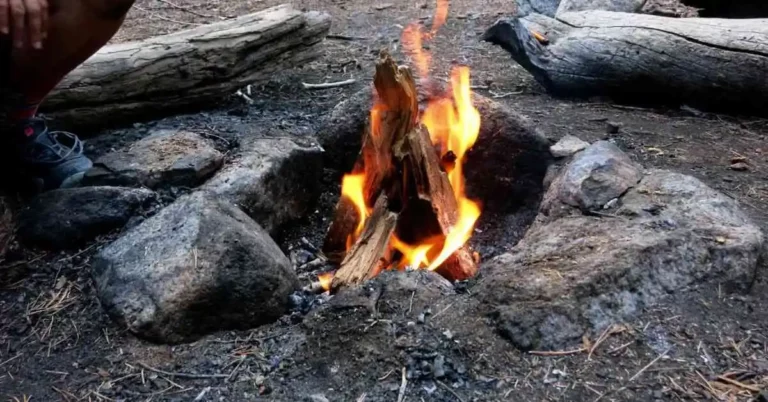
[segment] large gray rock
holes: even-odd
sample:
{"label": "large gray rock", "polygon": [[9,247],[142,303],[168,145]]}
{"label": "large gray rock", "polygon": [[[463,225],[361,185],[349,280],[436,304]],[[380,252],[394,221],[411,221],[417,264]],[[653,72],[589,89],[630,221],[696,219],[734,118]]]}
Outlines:
{"label": "large gray rock", "polygon": [[83,185],[108,185],[141,186],[152,188],[175,186],[195,187],[217,171],[223,163],[223,155],[212,147],[206,140],[194,133],[183,131],[161,130],[133,144],[127,149],[110,153],[99,158],[94,163],[94,167],[85,174],[83,181]]}
{"label": "large gray rock", "polygon": [[130,218],[139,213],[144,208],[148,208],[156,198],[154,192],[144,189],[103,186],[61,189],[44,193],[33,199],[19,215],[18,235],[23,242],[32,245],[59,249],[79,246],[97,236],[119,228],[126,224]]}
{"label": "large gray rock", "polygon": [[93,263],[93,275],[99,299],[110,316],[137,336],[157,342],[172,343],[191,341],[205,334],[219,330],[248,328],[275,320],[288,310],[289,295],[298,287],[298,281],[286,256],[262,228],[236,207],[223,200],[213,199],[200,192],[182,197],[156,215],[129,231],[98,254]]}
{"label": "large gray rock", "polygon": [[624,153],[613,144],[606,141],[598,141],[576,155],[559,176],[555,178],[542,203],[542,211],[551,215],[557,215],[563,208],[576,207],[586,211],[602,209],[608,202],[620,196],[639,182],[642,176],[642,168],[636,164]]}
{"label": "large gray rock", "polygon": [[[736,287],[747,287],[755,279],[759,259],[764,247],[764,238],[759,228],[748,219],[735,201],[710,188],[695,178],[672,172],[655,170],[651,172],[619,199],[615,207],[599,216],[575,214],[556,217],[540,215],[523,239],[511,251],[488,262],[483,268],[483,279],[473,293],[479,295],[493,310],[501,333],[522,349],[558,349],[578,343],[585,332],[598,333],[609,325],[628,319],[667,295],[708,280]],[[566,186],[565,181],[556,179],[553,187]],[[563,192],[564,188],[551,188],[550,192]]]}
{"label": "large gray rock", "polygon": [[243,141],[239,153],[235,159],[204,185],[201,189],[215,197],[225,199],[238,206],[270,233],[274,233],[285,223],[303,217],[308,209],[316,200],[320,192],[320,183],[323,167],[322,148],[309,142],[301,143],[297,139],[285,138],[248,138]]}

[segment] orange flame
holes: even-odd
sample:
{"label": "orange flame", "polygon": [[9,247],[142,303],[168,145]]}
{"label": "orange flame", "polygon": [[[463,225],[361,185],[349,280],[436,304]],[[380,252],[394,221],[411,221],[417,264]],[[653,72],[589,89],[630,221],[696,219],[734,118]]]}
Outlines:
{"label": "orange flame", "polygon": [[437,0],[435,14],[430,31],[425,33],[421,24],[415,23],[409,24],[404,30],[402,36],[401,41],[405,50],[411,57],[420,77],[425,77],[428,75],[431,58],[431,54],[423,49],[423,41],[433,39],[436,35],[440,27],[446,22],[448,13],[449,0]]}
{"label": "orange flame", "polygon": [[331,287],[332,280],[334,276],[334,272],[325,272],[327,273],[322,273],[318,275],[318,281],[320,285],[325,291],[329,291]]}
{"label": "orange flame", "polygon": [[448,12],[449,0],[437,0],[437,5],[432,27],[430,34],[430,39],[435,36],[440,27],[444,24],[447,18]]}
{"label": "orange flame", "polygon": [[365,173],[354,173],[345,175],[342,180],[341,196],[346,198],[355,205],[358,215],[358,223],[354,235],[354,239],[351,234],[347,239],[347,249],[349,249],[356,238],[359,236],[363,229],[366,221],[369,215],[368,209],[365,202],[364,191],[365,177]]}
{"label": "orange flame", "polygon": [[418,73],[422,77],[426,77],[429,71],[429,67],[431,60],[431,55],[423,49],[423,39],[425,36],[422,26],[417,23],[411,23],[403,31],[401,41],[405,50],[411,57]]}
{"label": "orange flame", "polygon": [[465,196],[463,165],[466,153],[475,143],[479,134],[481,119],[479,111],[472,105],[469,68],[461,66],[453,69],[451,76],[451,95],[430,102],[420,119],[429,132],[433,143],[440,146],[444,152],[451,151],[456,155],[456,164],[447,174],[457,201],[458,213],[457,221],[446,237],[439,253],[428,260],[428,252],[434,248],[435,244],[429,241],[423,241],[417,245],[408,245],[397,239],[393,239],[392,246],[402,253],[407,264],[417,267],[425,266],[430,270],[435,270],[470,239],[476,222],[480,215],[480,206]]}
{"label": "orange flame", "polygon": [[474,202],[465,198],[458,199],[458,213],[459,217],[457,222],[447,236],[442,250],[436,259],[430,263],[427,269],[431,270],[435,270],[449,258],[454,252],[460,248],[470,239],[476,222],[480,215],[480,207]]}
{"label": "orange flame", "polygon": [[[440,147],[443,153],[450,151],[456,156],[455,163],[448,171],[448,178],[457,202],[457,220],[445,237],[439,236],[419,240],[418,244],[410,245],[393,234],[389,245],[403,255],[397,267],[401,269],[407,266],[416,268],[435,270],[470,239],[476,222],[480,215],[480,206],[466,197],[463,172],[466,152],[474,145],[479,133],[482,118],[471,102],[470,72],[468,67],[455,67],[451,73],[450,87],[451,91],[441,98],[430,101],[420,118],[423,125],[427,128],[432,142]],[[423,41],[432,39],[447,19],[449,0],[437,0],[437,7],[430,32],[424,32],[424,27],[419,24],[411,24],[404,29],[402,36],[403,47],[410,56],[419,75],[423,78],[428,76],[431,59],[431,54],[423,49]],[[356,207],[360,220],[354,234],[347,239],[348,250],[362,231],[371,211],[365,203],[365,172],[345,175],[342,184],[342,196],[347,197]],[[371,132],[374,137],[378,135],[381,121],[381,105],[375,100],[370,113]]]}
{"label": "orange flame", "polygon": [[429,265],[428,254],[434,246],[434,244],[425,243],[415,246],[410,245],[404,242],[397,237],[393,235],[391,241],[390,245],[404,255],[400,264],[400,268],[404,268],[407,264],[417,269]]}

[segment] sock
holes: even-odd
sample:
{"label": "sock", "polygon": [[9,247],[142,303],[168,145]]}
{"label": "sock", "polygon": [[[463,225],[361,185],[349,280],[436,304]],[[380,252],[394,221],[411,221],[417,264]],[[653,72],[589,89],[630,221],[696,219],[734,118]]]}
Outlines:
{"label": "sock", "polygon": [[36,114],[39,107],[39,103],[22,102],[22,103],[10,107],[7,111],[7,117],[11,124],[16,123],[33,118]]}
{"label": "sock", "polygon": [[[10,90],[4,96],[3,113],[0,117],[4,122],[2,129],[9,130],[20,125],[19,124],[32,118],[36,115],[39,106],[39,102],[29,101],[22,95],[16,91]],[[24,135],[28,137],[33,135],[35,130],[30,129],[25,130]]]}

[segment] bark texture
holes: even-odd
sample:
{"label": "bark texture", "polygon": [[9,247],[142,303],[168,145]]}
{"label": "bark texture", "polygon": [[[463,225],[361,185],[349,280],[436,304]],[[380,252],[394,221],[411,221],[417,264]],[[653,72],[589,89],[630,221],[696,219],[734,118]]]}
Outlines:
{"label": "bark texture", "polygon": [[330,29],[330,18],[327,14],[297,11],[287,4],[233,19],[142,41],[110,45],[103,48],[64,79],[50,95],[43,106],[43,111],[49,116],[60,119],[65,126],[96,126],[111,125],[167,115],[178,111],[212,104],[216,100],[230,95],[244,86],[269,79],[273,74],[302,65],[318,55],[318,45]]}
{"label": "bark texture", "polygon": [[564,0],[559,3],[556,15],[558,16],[561,14],[568,12],[594,10],[598,10],[622,12],[632,13],[640,11],[646,2],[646,0]]}
{"label": "bark texture", "polygon": [[580,97],[604,95],[635,102],[684,104],[709,109],[764,114],[768,97],[768,20],[736,20],[691,18],[683,19],[602,11],[584,11],[559,15],[557,19],[535,14],[498,22],[485,33],[485,40],[501,46],[542,85],[555,95]]}

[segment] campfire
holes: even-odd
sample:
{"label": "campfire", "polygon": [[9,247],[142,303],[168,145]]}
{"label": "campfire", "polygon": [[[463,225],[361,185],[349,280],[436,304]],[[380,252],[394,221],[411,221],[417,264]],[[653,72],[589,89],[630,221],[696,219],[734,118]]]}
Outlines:
{"label": "campfire", "polygon": [[[321,279],[331,289],[360,283],[375,276],[383,270],[427,269],[435,271],[450,280],[464,280],[476,274],[479,255],[471,252],[467,245],[480,214],[480,205],[466,196],[463,167],[466,153],[476,141],[480,128],[480,114],[472,104],[469,67],[457,66],[452,71],[448,90],[431,98],[423,112],[419,110],[415,80],[409,68],[397,65],[389,54],[383,51],[377,64],[374,80],[375,94],[369,117],[369,124],[363,135],[361,151],[351,172],[343,177],[341,194],[332,223],[326,235],[323,250],[331,261],[340,264],[332,280],[327,276]],[[434,25],[429,32],[423,32],[421,26],[414,24],[404,30],[403,43],[415,62],[417,71],[423,80],[427,80],[430,56],[421,48],[422,40],[431,38],[445,19],[448,2],[439,1]]]}

